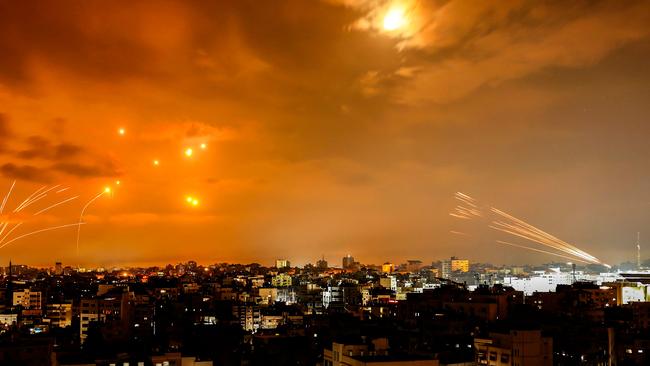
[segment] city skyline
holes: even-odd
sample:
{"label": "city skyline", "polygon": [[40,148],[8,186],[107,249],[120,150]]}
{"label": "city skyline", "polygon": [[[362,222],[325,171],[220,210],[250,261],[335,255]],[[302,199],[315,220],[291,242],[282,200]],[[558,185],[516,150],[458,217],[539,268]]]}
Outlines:
{"label": "city skyline", "polygon": [[286,1],[278,4],[242,1],[205,3],[143,1],[127,10],[119,3],[0,2],[0,199],[13,187],[6,208],[17,209],[23,199],[42,187],[58,187],[47,194],[72,200],[36,216],[39,210],[57,202],[51,195],[29,208],[29,218],[4,212],[2,220],[12,224],[26,220],[11,236],[58,225],[71,225],[20,239],[0,249],[0,259],[43,266],[56,260],[82,266],[167,263],[199,258],[204,262],[267,263],[285,257],[296,263],[316,262],[322,254],[338,260],[348,253],[367,262],[443,259],[454,255],[475,261],[499,263],[545,263],[557,258],[495,243],[501,238],[460,222],[448,214],[456,205],[454,194],[461,191],[526,221],[608,263],[635,262],[638,231],[644,253],[645,228],[650,224],[647,162],[649,123],[650,4],[646,2],[586,2],[573,5],[523,2],[493,3],[329,0],[316,2]]}

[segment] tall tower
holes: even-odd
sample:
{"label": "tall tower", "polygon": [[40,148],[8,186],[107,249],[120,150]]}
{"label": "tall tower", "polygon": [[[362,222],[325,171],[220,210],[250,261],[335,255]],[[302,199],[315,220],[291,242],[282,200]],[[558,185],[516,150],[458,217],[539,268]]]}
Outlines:
{"label": "tall tower", "polygon": [[641,254],[640,249],[641,251],[640,244],[640,232],[637,232],[637,240],[636,244],[637,250],[637,269],[640,270],[641,268]]}

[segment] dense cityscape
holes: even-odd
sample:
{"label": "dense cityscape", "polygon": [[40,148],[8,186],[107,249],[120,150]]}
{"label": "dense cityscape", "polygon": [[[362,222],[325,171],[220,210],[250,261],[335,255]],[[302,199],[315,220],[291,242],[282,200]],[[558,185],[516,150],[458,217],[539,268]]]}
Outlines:
{"label": "dense cityscape", "polygon": [[597,266],[576,266],[570,263],[507,267],[476,263],[454,257],[429,264],[416,259],[401,264],[364,265],[347,255],[338,266],[323,260],[297,268],[286,259],[278,259],[273,267],[254,264],[199,264],[193,261],[163,267],[141,268],[77,268],[57,262],[51,269],[12,264],[3,270],[0,358],[4,364],[73,366],[90,365],[128,365],[184,366],[276,364],[337,366],[348,365],[610,365],[614,359],[621,365],[644,365],[649,361],[650,333],[649,271],[629,270],[636,265],[628,262],[611,272]]}

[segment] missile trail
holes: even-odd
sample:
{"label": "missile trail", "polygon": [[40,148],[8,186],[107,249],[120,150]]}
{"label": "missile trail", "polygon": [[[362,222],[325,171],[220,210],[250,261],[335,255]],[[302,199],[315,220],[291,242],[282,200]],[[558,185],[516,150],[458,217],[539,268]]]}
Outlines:
{"label": "missile trail", "polygon": [[73,197],[72,197],[59,202],[54,204],[39,211],[33,214],[36,216],[53,208],[63,204],[71,201],[79,197],[78,195]]}
{"label": "missile trail", "polygon": [[[461,192],[456,192],[454,196],[460,203],[450,215],[450,216],[465,220],[478,219],[490,219],[486,226],[490,229],[507,234],[559,251],[559,253],[507,242],[497,241],[499,243],[557,256],[579,262],[599,264],[609,266],[597,258],[573,245],[554,236],[530,224],[525,221],[494,207],[481,207],[477,200]],[[489,217],[484,217],[484,212],[491,215]]]}
{"label": "missile trail", "polygon": [[0,215],[3,213],[5,206],[11,194],[16,183],[16,180],[14,180],[11,185],[7,193],[4,198],[0,207]]}
{"label": "missile trail", "polygon": [[538,252],[546,254],[560,257],[583,263],[586,264],[591,263],[580,259],[571,258],[571,257],[539,249],[526,246],[499,240],[496,240],[497,243],[511,246],[529,250]]}
{"label": "missile trail", "polygon": [[67,224],[58,226],[50,227],[33,231],[16,237],[8,241],[1,245],[0,244],[0,249],[1,249],[10,244],[16,241],[25,237],[44,232],[49,231],[65,228],[75,226],[79,226],[85,224],[83,223],[74,223],[72,224]]}

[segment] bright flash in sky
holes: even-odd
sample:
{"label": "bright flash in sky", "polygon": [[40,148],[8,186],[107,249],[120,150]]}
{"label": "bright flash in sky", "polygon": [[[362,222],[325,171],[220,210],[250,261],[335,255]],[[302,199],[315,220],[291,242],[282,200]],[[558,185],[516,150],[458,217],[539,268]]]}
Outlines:
{"label": "bright flash in sky", "polygon": [[119,181],[118,179],[115,183],[117,184],[115,185],[120,185],[121,183],[120,179]]}
{"label": "bright flash in sky", "polygon": [[185,155],[189,157],[191,157],[193,154],[193,149],[191,148],[187,148],[185,151]]}
{"label": "bright flash in sky", "polygon": [[124,128],[120,128],[119,127],[118,132],[120,135],[125,135],[125,131],[126,132]]}
{"label": "bright flash in sky", "polygon": [[207,148],[207,144],[206,143],[202,143],[200,146],[201,149],[205,149]]}
{"label": "bright flash in sky", "polygon": [[104,188],[104,192],[106,193],[110,193],[111,192],[111,188],[107,186],[107,187]]}
{"label": "bright flash in sky", "polygon": [[407,22],[407,19],[403,8],[393,8],[388,11],[384,17],[383,24],[383,28],[388,31],[392,31],[396,30],[405,26]]}
{"label": "bright flash in sky", "polygon": [[153,160],[153,164],[154,166],[158,166],[160,164],[159,161],[160,160]]}
{"label": "bright flash in sky", "polygon": [[185,201],[193,206],[198,206],[199,204],[199,200],[191,196],[187,196]]}

